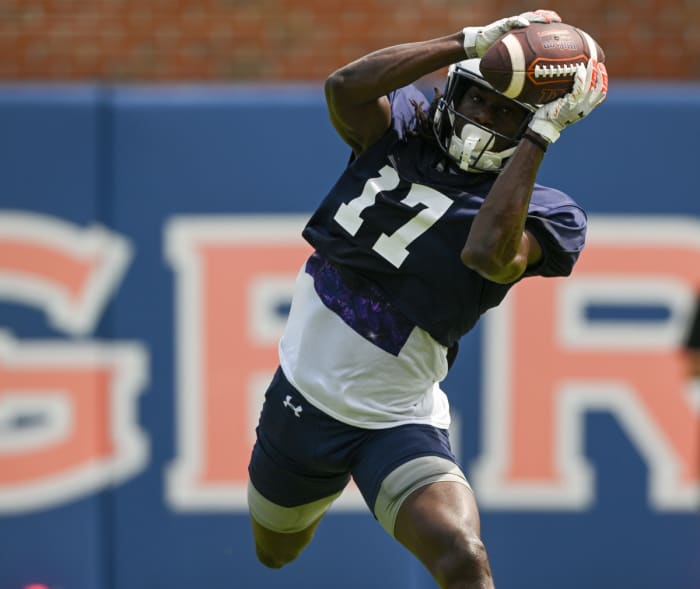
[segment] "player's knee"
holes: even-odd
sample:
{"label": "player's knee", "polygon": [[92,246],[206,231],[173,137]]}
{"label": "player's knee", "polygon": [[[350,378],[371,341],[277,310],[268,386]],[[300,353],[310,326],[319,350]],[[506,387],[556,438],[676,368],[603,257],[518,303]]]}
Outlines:
{"label": "player's knee", "polygon": [[476,535],[464,534],[455,538],[450,549],[436,562],[434,574],[443,587],[462,586],[465,582],[474,583],[474,586],[490,586],[491,572],[487,554],[484,544]]}
{"label": "player's knee", "polygon": [[285,548],[272,550],[264,546],[256,545],[256,554],[260,563],[269,568],[274,569],[279,569],[296,559],[300,552],[300,549],[295,549]]}

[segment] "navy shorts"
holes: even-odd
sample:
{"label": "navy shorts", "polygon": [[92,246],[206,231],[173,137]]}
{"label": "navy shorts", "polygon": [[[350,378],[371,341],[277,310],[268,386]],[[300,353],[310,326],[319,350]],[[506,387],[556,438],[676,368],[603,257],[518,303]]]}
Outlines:
{"label": "navy shorts", "polygon": [[411,424],[382,429],[362,429],[339,422],[313,406],[288,382],[279,368],[268,389],[257,429],[257,437],[249,466],[250,479],[254,487],[268,500],[283,507],[296,507],[339,493],[353,477],[369,509],[373,510],[382,481],[397,467],[413,459],[425,456],[439,456],[456,463],[446,430],[423,424]]}

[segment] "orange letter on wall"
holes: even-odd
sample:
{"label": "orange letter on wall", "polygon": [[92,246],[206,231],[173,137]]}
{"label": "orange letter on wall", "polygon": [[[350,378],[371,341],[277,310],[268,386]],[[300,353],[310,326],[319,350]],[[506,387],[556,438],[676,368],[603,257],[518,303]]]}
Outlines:
{"label": "orange letter on wall", "polygon": [[[695,510],[700,486],[699,405],[692,395],[681,344],[692,305],[700,285],[700,223],[683,218],[641,220],[592,218],[587,246],[572,276],[564,279],[527,279],[510,293],[504,305],[488,319],[486,333],[484,452],[472,474],[481,503],[495,507],[553,509],[584,509],[595,500],[594,471],[583,455],[584,415],[587,410],[605,410],[613,414],[650,468],[649,502],[655,508],[665,510]],[[657,321],[590,321],[586,315],[587,307],[598,304],[664,307],[668,317]]]}
{"label": "orange letter on wall", "polygon": [[178,455],[169,473],[168,494],[173,506],[182,509],[214,508],[241,509],[246,506],[247,467],[264,390],[277,366],[277,344],[284,325],[296,275],[311,249],[300,236],[305,221],[300,217],[219,217],[180,218],[170,222],[166,230],[166,253],[176,272],[176,325],[177,433]]}
{"label": "orange letter on wall", "polygon": [[[131,343],[74,342],[58,339],[47,340],[17,340],[6,330],[0,329],[0,512],[18,512],[42,508],[74,499],[125,479],[144,467],[148,457],[147,439],[138,426],[136,399],[147,379],[147,355],[140,345]],[[56,218],[29,213],[6,212],[0,215],[0,299],[43,310],[53,327],[70,334],[83,335],[91,331],[121,278],[130,258],[128,243],[122,238],[98,226],[84,229]]]}

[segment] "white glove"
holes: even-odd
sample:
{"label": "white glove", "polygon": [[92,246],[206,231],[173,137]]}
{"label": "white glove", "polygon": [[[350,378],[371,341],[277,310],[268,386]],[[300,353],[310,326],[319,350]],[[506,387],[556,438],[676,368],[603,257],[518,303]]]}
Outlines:
{"label": "white glove", "polygon": [[464,37],[464,46],[465,52],[468,58],[480,57],[484,55],[490,46],[494,44],[498,39],[509,31],[514,28],[523,28],[534,22],[542,23],[561,22],[561,18],[556,12],[547,10],[538,10],[536,11],[526,12],[516,16],[504,18],[482,27],[467,27],[463,29]]}
{"label": "white glove", "polygon": [[584,118],[606,98],[608,86],[608,78],[607,71],[603,63],[590,59],[587,65],[579,64],[571,92],[553,101],[540,106],[533,116],[529,124],[529,128],[540,135],[549,143],[555,142],[564,128]]}

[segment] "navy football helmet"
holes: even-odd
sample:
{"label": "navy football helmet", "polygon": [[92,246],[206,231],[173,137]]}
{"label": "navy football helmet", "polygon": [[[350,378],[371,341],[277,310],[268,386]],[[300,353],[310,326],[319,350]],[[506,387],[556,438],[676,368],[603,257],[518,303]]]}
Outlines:
{"label": "navy football helmet", "polygon": [[[472,172],[498,172],[502,170],[508,157],[512,155],[528,124],[537,107],[506,97],[492,87],[482,76],[479,69],[479,59],[469,59],[450,65],[445,91],[438,103],[433,120],[433,130],[440,146],[449,158],[462,170]],[[493,128],[489,128],[466,116],[458,111],[459,103],[473,85],[478,86],[481,92],[496,94],[512,104],[517,123],[512,134],[506,135]]]}

